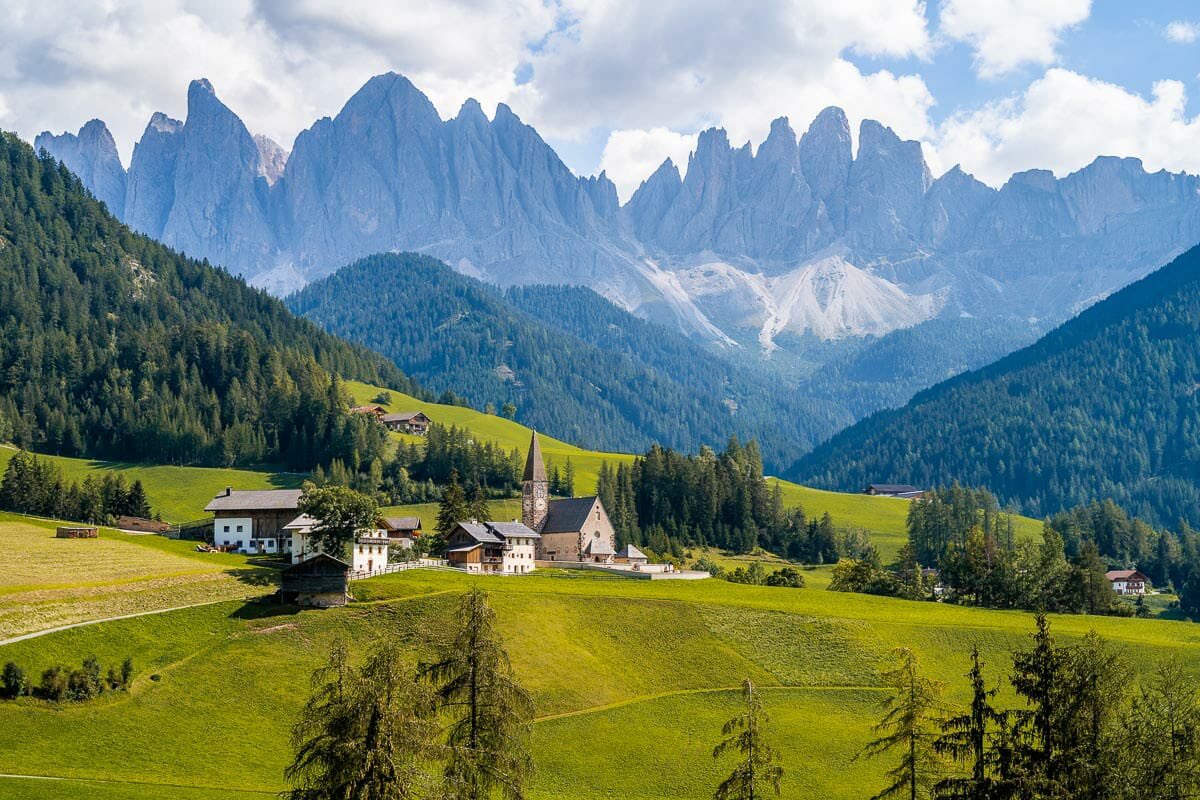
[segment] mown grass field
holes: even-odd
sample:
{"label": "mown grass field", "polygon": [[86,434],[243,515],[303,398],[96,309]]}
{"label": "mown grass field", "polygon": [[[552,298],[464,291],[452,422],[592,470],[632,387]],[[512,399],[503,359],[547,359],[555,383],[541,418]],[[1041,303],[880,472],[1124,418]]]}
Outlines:
{"label": "mown grass field", "polygon": [[0,562],[6,565],[0,576],[0,641],[23,634],[103,618],[264,594],[274,579],[274,571],[249,565],[247,557],[233,554],[202,554],[194,552],[194,543],[175,541],[156,536],[135,536],[104,529],[98,539],[55,539],[55,523],[0,513]]}
{"label": "mown grass field", "polygon": [[[344,609],[304,611],[233,602],[87,626],[0,648],[0,661],[16,660],[32,671],[95,653],[104,664],[133,656],[138,673],[132,692],[83,705],[51,708],[33,700],[0,704],[0,774],[64,777],[56,782],[0,777],[0,797],[251,797],[279,792],[288,755],[287,730],[307,692],[307,678],[337,635],[350,638],[358,652],[380,637],[397,638],[418,652],[427,632],[447,623],[461,591],[476,581],[490,591],[515,668],[535,699],[538,717],[532,745],[538,769],[530,795],[539,800],[709,798],[723,770],[710,756],[723,722],[734,714],[739,683],[748,676],[760,684],[785,767],[784,796],[860,800],[879,790],[886,762],[853,759],[877,716],[882,691],[876,674],[897,644],[916,648],[930,673],[948,684],[948,700],[963,701],[969,647],[979,644],[994,678],[1009,667],[1011,651],[1024,646],[1033,623],[1030,615],[828,592],[734,585],[722,582],[650,582],[551,570],[517,578],[478,578],[442,571],[415,570],[352,584],[358,603]],[[1160,658],[1177,653],[1192,670],[1200,669],[1200,628],[1187,623],[1087,617],[1057,617],[1052,624],[1060,641],[1071,641],[1094,628],[1120,647],[1143,672]]]}

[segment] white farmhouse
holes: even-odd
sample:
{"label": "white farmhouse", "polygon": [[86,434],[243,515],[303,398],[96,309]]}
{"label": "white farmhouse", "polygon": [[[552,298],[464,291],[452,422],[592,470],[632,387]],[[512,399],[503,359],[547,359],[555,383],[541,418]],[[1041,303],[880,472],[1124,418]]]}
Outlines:
{"label": "white farmhouse", "polygon": [[[350,565],[353,572],[369,574],[381,569],[388,564],[388,551],[389,539],[385,530],[362,530],[352,543]],[[320,546],[313,531],[320,526],[320,521],[303,514],[290,521],[283,529],[291,534],[290,547],[292,563],[298,564],[324,552]],[[334,554],[340,557],[344,554]]]}
{"label": "white farmhouse", "polygon": [[484,522],[468,521],[457,523],[447,538],[447,558],[450,565],[471,572],[494,574],[521,574],[535,570],[536,548],[540,535],[521,522]]}
{"label": "white farmhouse", "polygon": [[298,490],[274,490],[236,491],[228,487],[210,501],[204,510],[214,515],[213,541],[216,546],[243,553],[258,554],[287,554],[291,545],[291,534],[283,527],[296,516],[302,491]]}

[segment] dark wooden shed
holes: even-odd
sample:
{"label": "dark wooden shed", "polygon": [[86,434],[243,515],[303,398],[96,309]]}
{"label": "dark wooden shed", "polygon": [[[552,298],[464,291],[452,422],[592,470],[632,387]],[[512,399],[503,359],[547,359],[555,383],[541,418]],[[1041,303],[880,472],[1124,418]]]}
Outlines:
{"label": "dark wooden shed", "polygon": [[283,570],[281,576],[280,598],[282,602],[317,607],[341,606],[347,604],[350,565],[325,553],[321,553]]}

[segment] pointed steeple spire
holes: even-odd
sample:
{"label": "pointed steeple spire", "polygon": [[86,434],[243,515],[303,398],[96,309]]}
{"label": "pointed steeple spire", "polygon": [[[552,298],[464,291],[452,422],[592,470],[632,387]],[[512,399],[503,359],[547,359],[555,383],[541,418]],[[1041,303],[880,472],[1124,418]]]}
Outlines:
{"label": "pointed steeple spire", "polygon": [[548,481],[537,433],[533,430],[524,472],[523,481],[543,482]]}

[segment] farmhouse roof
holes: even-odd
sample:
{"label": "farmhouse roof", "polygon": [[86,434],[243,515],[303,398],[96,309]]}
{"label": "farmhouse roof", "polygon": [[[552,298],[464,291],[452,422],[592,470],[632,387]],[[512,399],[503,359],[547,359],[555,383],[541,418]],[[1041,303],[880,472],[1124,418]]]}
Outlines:
{"label": "farmhouse roof", "polygon": [[461,521],[457,523],[457,527],[465,532],[474,540],[479,543],[496,544],[503,544],[503,539],[490,530],[486,524],[473,521]]}
{"label": "farmhouse roof", "polygon": [[1147,581],[1146,576],[1136,569],[1128,569],[1126,570],[1114,570],[1106,572],[1105,576],[1110,582],[1117,581],[1123,581],[1136,580]]}
{"label": "farmhouse roof", "polygon": [[302,490],[267,490],[235,491],[230,488],[226,488],[205,506],[206,512],[245,511],[297,510]]}
{"label": "farmhouse roof", "polygon": [[492,532],[503,538],[540,538],[540,535],[522,523],[514,521],[512,522],[488,522],[484,523]]}
{"label": "farmhouse roof", "polygon": [[421,522],[419,517],[411,516],[413,517],[386,517],[382,519],[385,527],[391,530],[417,530],[421,528]]}
{"label": "farmhouse roof", "polygon": [[648,560],[648,557],[638,548],[632,544],[628,544],[617,553],[618,557],[634,560],[639,559]]}
{"label": "farmhouse roof", "polygon": [[408,422],[415,418],[425,416],[422,412],[418,411],[413,412],[406,412],[388,413],[383,415],[382,420],[386,422]]}
{"label": "farmhouse roof", "polygon": [[881,494],[907,494],[918,493],[921,491],[916,487],[911,485],[899,484],[881,484],[871,483],[867,488]]}
{"label": "farmhouse roof", "polygon": [[523,477],[523,481],[534,481],[543,482],[548,480],[537,432],[533,430]]}
{"label": "farmhouse roof", "polygon": [[345,570],[349,570],[351,565],[327,553],[321,552],[283,569],[282,574],[295,573],[306,573],[313,572],[315,568],[322,566],[339,566]]}
{"label": "farmhouse roof", "polygon": [[568,498],[552,500],[549,504],[545,521],[542,527],[542,533],[555,533],[576,532],[582,530],[597,500],[595,496],[590,497]]}

